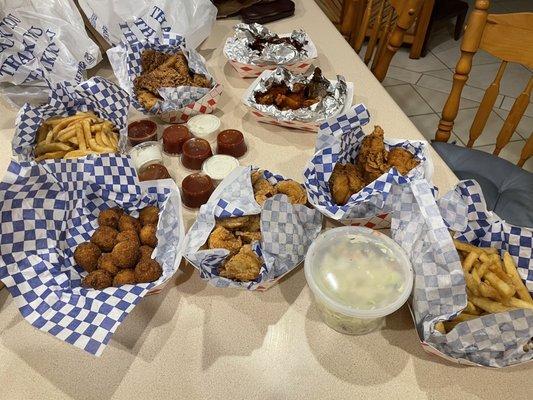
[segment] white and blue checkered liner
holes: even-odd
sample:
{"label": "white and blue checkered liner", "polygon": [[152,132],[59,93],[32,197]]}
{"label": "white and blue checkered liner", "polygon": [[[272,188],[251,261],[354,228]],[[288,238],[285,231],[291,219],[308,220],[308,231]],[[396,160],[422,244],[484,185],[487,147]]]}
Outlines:
{"label": "white and blue checkered liner", "polygon": [[432,168],[428,153],[428,146],[427,142],[385,139],[385,148],[389,150],[394,147],[402,147],[414,154],[416,159],[420,160],[420,165],[410,171],[407,176],[402,176],[394,167],[364,188],[358,193],[353,195],[345,205],[339,206],[333,202],[329,186],[329,180],[334,168],[337,163],[354,162],[365,135],[362,129],[370,120],[369,112],[363,104],[355,105],[348,113],[329,119],[321,125],[317,138],[315,153],[307,165],[304,173],[305,179],[305,185],[310,203],[326,216],[339,221],[346,221],[361,218],[368,218],[391,210],[391,206],[388,196],[394,185],[404,185],[414,180],[425,178],[430,179]]}
{"label": "white and blue checkered liner", "polygon": [[491,367],[502,367],[533,360],[533,352],[525,350],[530,346],[533,335],[533,311],[522,309],[485,316],[458,324],[453,330],[443,335],[434,328],[436,322],[451,319],[465,308],[467,299],[464,277],[459,257],[449,234],[449,229],[456,231],[455,238],[480,246],[492,246],[502,250],[508,250],[517,264],[520,274],[531,292],[533,279],[532,230],[511,226],[487,210],[480,187],[475,181],[461,181],[455,189],[436,202],[429,184],[423,180],[410,182],[409,190],[395,186],[391,194],[394,198],[391,232],[394,239],[404,248],[412,262],[415,274],[415,279],[411,305],[418,333],[424,342],[444,354],[462,362]]}
{"label": "white and blue checkered liner", "polygon": [[[94,355],[100,356],[118,326],[148,291],[168,281],[178,268],[181,259],[184,228],[179,191],[172,180],[139,183],[129,158],[104,155],[68,160],[60,165],[54,163],[12,162],[4,179],[0,184],[0,221],[1,225],[0,248],[0,280],[6,285],[23,317],[35,327]],[[132,216],[138,216],[137,210],[151,204],[158,205],[161,211],[156,234],[159,242],[153,256],[162,266],[163,274],[158,282],[107,288],[101,291],[82,287],[81,283],[85,272],[74,263],[73,254],[76,246],[90,239],[97,226],[97,217],[100,211],[115,206],[124,207]]]}
{"label": "white and blue checkered liner", "polygon": [[[207,203],[201,207],[195,222],[187,234],[184,247],[184,255],[200,272],[201,277],[217,287],[235,287],[254,290],[267,282],[277,278],[298,266],[303,260],[310,244],[322,229],[322,217],[320,213],[303,205],[292,205],[285,195],[277,195],[266,200],[262,208],[256,203],[251,182],[251,167],[239,167],[228,176],[217,188]],[[220,276],[218,270],[229,253],[226,249],[201,250],[215,226],[215,218],[223,218],[261,214],[261,242],[254,242],[253,249],[264,261],[258,278],[249,282],[238,282]],[[274,184],[286,178],[264,170],[264,178]]]}
{"label": "white and blue checkered liner", "polygon": [[[138,110],[146,114],[158,114],[175,110],[179,110],[190,104],[199,100],[209,93],[212,88],[216,85],[216,81],[208,71],[204,59],[196,50],[187,48],[184,38],[176,33],[166,32],[159,34],[151,29],[145,32],[147,36],[143,37],[136,36],[128,32],[129,27],[125,26],[122,30],[127,39],[108,51],[109,60],[115,74],[121,86],[130,94],[133,106]],[[189,69],[196,73],[202,74],[211,80],[211,87],[207,88],[187,86],[170,87],[160,89],[159,93],[163,100],[158,101],[151,110],[146,110],[137,99],[133,89],[133,80],[142,73],[141,57],[142,51],[149,49],[169,54],[174,54],[182,51],[188,61]]]}
{"label": "white and blue checkered liner", "polygon": [[20,160],[27,161],[33,159],[33,151],[38,130],[43,121],[53,116],[63,116],[72,115],[79,111],[93,111],[99,116],[112,122],[118,130],[120,135],[119,148],[123,153],[127,140],[127,116],[130,104],[128,94],[114,83],[97,76],[83,82],[76,86],[66,82],[55,85],[51,90],[48,103],[40,106],[33,106],[27,103],[19,111],[16,118],[16,130],[12,142],[13,155],[18,155]]}

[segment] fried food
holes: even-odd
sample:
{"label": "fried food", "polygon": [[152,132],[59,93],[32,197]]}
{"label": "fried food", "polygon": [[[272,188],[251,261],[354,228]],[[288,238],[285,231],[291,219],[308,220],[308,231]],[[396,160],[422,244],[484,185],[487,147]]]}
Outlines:
{"label": "fried food", "polygon": [[83,279],[82,284],[85,287],[94,288],[92,289],[102,290],[113,285],[113,276],[106,271],[101,269],[98,269],[91,272]]}
{"label": "fried food", "polygon": [[242,242],[240,238],[238,238],[231,232],[225,228],[221,226],[217,226],[210,235],[208,239],[208,247],[211,249],[226,249],[232,254],[236,254],[242,246]]}
{"label": "fried food", "polygon": [[339,164],[338,162],[335,166],[329,182],[333,201],[338,205],[344,205],[352,195],[359,192],[365,185],[364,181],[361,176],[355,165],[351,164]]}
{"label": "fried food", "polygon": [[139,236],[140,240],[143,245],[147,245],[151,247],[153,247],[157,246],[158,241],[156,235],[157,228],[156,225],[149,224],[142,227]]}
{"label": "fried food", "polygon": [[201,74],[197,74],[189,69],[188,62],[182,51],[175,54],[167,54],[148,49],[141,52],[141,65],[142,73],[133,80],[134,90],[138,100],[145,109],[149,110],[155,106],[162,98],[159,94],[159,89],[169,87],[189,86],[209,88],[212,87],[211,79]]}
{"label": "fried food", "polygon": [[135,230],[129,229],[131,230],[126,230],[119,233],[118,234],[116,238],[116,242],[129,241],[134,241],[140,244],[140,240],[139,236]]}
{"label": "fried food", "polygon": [[240,229],[244,228],[249,222],[251,217],[247,216],[242,216],[240,217],[234,217],[219,219],[216,221],[217,225],[221,226],[229,230],[233,230]]}
{"label": "fried food", "polygon": [[145,259],[151,259],[151,256],[154,250],[152,247],[144,245],[141,245],[139,249],[140,252],[139,261]]}
{"label": "fried food", "polygon": [[255,100],[258,104],[267,105],[272,105],[281,110],[295,110],[308,107],[319,102],[323,98],[326,93],[317,90],[318,84],[323,80],[320,68],[316,67],[312,80],[308,83],[294,83],[290,89],[284,82],[278,84],[274,84],[264,92],[259,92],[255,93]]}
{"label": "fried food", "polygon": [[139,220],[129,215],[125,214],[124,214],[120,217],[119,222],[119,231],[122,232],[128,230],[135,230],[136,232],[140,232],[141,228],[141,224]]}
{"label": "fried food", "polygon": [[116,244],[111,253],[116,266],[123,269],[128,268],[133,268],[138,260],[140,251],[139,250],[139,243],[132,241],[123,241]]}
{"label": "fried food", "polygon": [[263,172],[261,171],[255,171],[251,173],[251,180],[252,186],[255,185],[255,184],[258,180],[262,178],[263,174]]}
{"label": "fried food", "polygon": [[116,266],[112,256],[111,253],[103,253],[100,257],[98,261],[98,269],[101,269],[106,271],[112,275],[113,276],[117,274],[119,270],[120,269]]}
{"label": "fried food", "polygon": [[256,202],[262,206],[267,199],[273,196],[279,192],[270,182],[263,178],[259,178],[253,186],[254,193]]}
{"label": "fried food", "polygon": [[91,242],[98,246],[102,252],[111,252],[116,243],[116,238],[118,234],[118,231],[108,226],[99,226],[93,234],[91,238]]}
{"label": "fried food", "polygon": [[136,276],[133,269],[122,269],[114,276],[113,281],[113,286],[119,286],[129,284],[135,284],[137,283],[136,278]]}
{"label": "fried food", "polygon": [[139,211],[139,219],[141,223],[143,226],[148,224],[157,225],[159,218],[159,209],[155,206],[148,206]]}
{"label": "fried food", "polygon": [[98,222],[99,226],[108,226],[112,228],[117,229],[118,227],[118,223],[121,214],[114,208],[110,208],[112,209],[107,209],[100,212],[98,216]]}
{"label": "fried food", "polygon": [[252,50],[257,51],[261,53],[264,49],[266,45],[271,44],[277,45],[280,44],[293,46],[299,53],[307,42],[307,41],[302,42],[298,41],[293,38],[289,37],[279,37],[276,33],[266,38],[262,37],[255,37],[254,41],[248,45]]}
{"label": "fried food", "polygon": [[34,152],[36,162],[48,159],[69,158],[83,157],[91,154],[114,153],[118,151],[118,131],[112,122],[99,117],[93,112],[78,112],[74,115],[65,117],[52,117],[43,122],[39,128],[37,134]]}
{"label": "fried food", "polygon": [[146,283],[155,281],[161,277],[163,271],[160,265],[156,260],[150,259],[145,259],[139,261],[135,268],[135,278],[138,283]]}
{"label": "fried food", "polygon": [[470,320],[486,314],[503,312],[518,308],[533,309],[533,300],[527,288],[518,274],[514,260],[506,250],[503,254],[503,263],[496,248],[486,248],[476,247],[470,244],[454,240],[456,248],[460,256],[467,289],[467,304],[465,309],[452,320],[438,322],[434,327],[440,332],[444,334],[449,332],[458,324],[464,321]]}
{"label": "fried food", "polygon": [[260,241],[261,239],[261,232],[257,231],[237,231],[235,235],[241,239],[243,243],[248,244],[249,244],[255,241]]}
{"label": "fried food", "polygon": [[366,136],[363,140],[356,160],[356,164],[359,170],[362,171],[362,175],[365,181],[369,183],[375,180],[391,167],[387,164],[387,153],[384,146],[384,133],[382,128],[375,125],[374,130],[371,134]]}
{"label": "fried food", "polygon": [[261,267],[261,260],[253,251],[251,245],[244,245],[237,254],[232,257],[226,262],[224,263],[219,272],[221,276],[240,281],[249,281],[257,278],[259,275]]}
{"label": "fried food", "polygon": [[418,165],[419,161],[415,159],[413,154],[402,148],[394,148],[387,152],[383,140],[384,133],[381,127],[375,126],[374,131],[363,139],[358,155],[355,161],[355,165],[351,163],[338,163],[336,164],[329,181],[330,192],[334,203],[338,205],[344,205],[352,195],[359,192],[366,186],[378,178],[392,167],[396,167],[399,172],[403,175],[407,174],[410,170]]}
{"label": "fried food", "polygon": [[78,265],[86,271],[91,272],[97,269],[98,265],[98,261],[101,255],[101,251],[98,246],[93,243],[89,242],[79,244],[74,252],[74,259]]}
{"label": "fried food", "polygon": [[252,231],[250,232],[260,231],[260,215],[259,214],[255,215],[248,216],[248,220],[244,226],[242,228],[243,231]]}
{"label": "fried food", "polygon": [[396,168],[400,173],[400,174],[405,175],[414,168],[419,165],[419,161],[415,159],[413,154],[405,149],[399,147],[395,147],[388,152],[387,160],[389,165]]}
{"label": "fried food", "polygon": [[275,186],[275,189],[280,193],[287,195],[289,199],[292,204],[306,204],[307,200],[307,195],[305,190],[303,186],[297,182],[291,180],[279,181]]}

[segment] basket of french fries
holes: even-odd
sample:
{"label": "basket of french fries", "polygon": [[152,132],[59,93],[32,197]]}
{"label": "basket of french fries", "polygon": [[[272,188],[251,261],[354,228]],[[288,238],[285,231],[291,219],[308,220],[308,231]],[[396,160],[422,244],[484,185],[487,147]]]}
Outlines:
{"label": "basket of french fries", "polygon": [[512,226],[487,209],[480,186],[474,181],[461,181],[455,188],[436,202],[430,186],[424,181],[411,182],[411,195],[405,192],[394,202],[391,229],[392,236],[404,249],[412,261],[415,277],[412,299],[410,306],[419,336],[425,350],[458,363],[490,367],[505,367],[533,360],[533,303],[531,295],[533,288],[533,252],[532,247],[533,233],[531,229]]}
{"label": "basket of french fries", "polygon": [[13,153],[24,161],[33,160],[38,161],[76,158],[93,154],[116,153],[122,153],[126,147],[127,129],[127,115],[130,103],[128,94],[115,84],[101,77],[95,77],[74,87],[66,83],[59,84],[53,89],[48,103],[37,107],[27,104],[22,107],[17,116],[16,123],[16,131],[12,143]]}

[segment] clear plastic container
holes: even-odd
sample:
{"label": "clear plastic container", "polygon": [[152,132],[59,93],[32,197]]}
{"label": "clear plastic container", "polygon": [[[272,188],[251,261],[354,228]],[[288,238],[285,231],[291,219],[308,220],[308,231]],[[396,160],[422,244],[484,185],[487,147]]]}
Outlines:
{"label": "clear plastic container", "polygon": [[306,254],[304,270],[307,282],[313,293],[324,322],[332,328],[342,333],[356,335],[365,334],[381,327],[385,317],[398,309],[407,301],[413,287],[413,272],[411,264],[403,249],[394,241],[382,233],[364,227],[346,226],[325,231],[314,240]]}

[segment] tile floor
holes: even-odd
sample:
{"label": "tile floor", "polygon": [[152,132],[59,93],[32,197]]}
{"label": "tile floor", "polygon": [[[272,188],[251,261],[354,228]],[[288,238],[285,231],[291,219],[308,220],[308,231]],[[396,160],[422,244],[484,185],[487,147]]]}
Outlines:
{"label": "tile floor", "polygon": [[[386,89],[427,139],[433,140],[443,107],[450,91],[454,69],[460,54],[460,41],[454,41],[451,34],[455,20],[436,25],[430,38],[429,51],[426,57],[415,60],[409,59],[409,49],[400,49],[394,57],[383,84]],[[480,50],[474,57],[472,71],[463,91],[458,114],[450,141],[454,141],[463,146],[468,140],[470,126],[486,88],[493,80],[500,63],[498,59]],[[525,87],[532,74],[531,70],[516,64],[509,64],[500,87],[500,92],[483,133],[473,147],[492,153],[499,132],[504,121],[516,98]],[[533,100],[529,106],[510,142],[502,152],[500,156],[516,164],[526,139],[533,133]],[[533,11],[533,2],[529,0],[492,0],[491,12],[497,13]],[[533,173],[533,157],[523,167]],[[359,54],[364,55],[365,46]]]}

